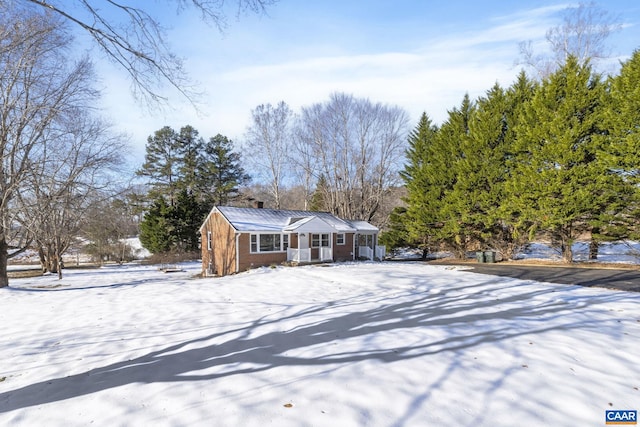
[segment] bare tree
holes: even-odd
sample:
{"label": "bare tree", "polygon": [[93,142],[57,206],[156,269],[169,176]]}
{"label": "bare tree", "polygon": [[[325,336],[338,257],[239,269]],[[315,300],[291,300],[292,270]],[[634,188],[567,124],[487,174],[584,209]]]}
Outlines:
{"label": "bare tree", "polygon": [[313,153],[315,167],[313,171],[317,183],[321,176],[325,179],[324,190],[324,199],[327,209],[340,216],[352,219],[372,220],[378,211],[390,187],[398,183],[398,173],[405,147],[408,118],[407,113],[398,107],[375,104],[366,99],[359,99],[347,94],[338,93],[332,95],[329,101],[323,104],[316,104],[302,110],[300,126],[297,133],[301,138],[301,148]]}
{"label": "bare tree", "polygon": [[292,144],[291,127],[293,112],[285,102],[281,101],[275,107],[269,103],[260,105],[251,111],[252,117],[252,123],[247,129],[245,140],[252,155],[249,161],[256,167],[256,171],[264,174],[267,180],[276,210],[281,208],[281,195],[283,183],[286,177],[291,175],[291,162],[289,161]]}
{"label": "bare tree", "polygon": [[19,212],[17,216],[21,225],[29,230],[39,252],[43,270],[58,274],[62,278],[62,256],[78,236],[88,211],[97,203],[109,197],[114,185],[116,168],[122,164],[121,154],[124,147],[121,137],[111,134],[109,125],[98,119],[94,119],[86,112],[78,110],[75,116],[70,117],[64,124],[67,131],[52,138],[44,137],[41,148],[43,156],[30,171],[24,187],[17,196]]}
{"label": "bare tree", "polygon": [[611,15],[593,2],[580,3],[576,6],[571,6],[564,10],[562,24],[549,29],[546,33],[546,39],[550,48],[550,54],[542,54],[534,52],[532,41],[520,42],[521,63],[534,69],[543,78],[551,74],[560,66],[565,63],[569,55],[577,58],[580,64],[584,64],[588,61],[595,63],[610,57],[610,50],[606,43],[611,34],[622,29],[618,18]]}
{"label": "bare tree", "polygon": [[[315,144],[314,141],[320,138],[321,128],[318,122],[313,120],[314,114],[310,113],[314,106],[310,106],[305,116],[308,123],[303,122],[302,117],[298,117],[293,128],[293,142],[292,151],[294,154],[291,159],[291,164],[294,174],[302,185],[303,191],[304,210],[308,210],[314,193],[314,188],[320,176],[318,164],[315,160],[314,148]],[[316,104],[316,109],[320,108],[320,104]],[[318,111],[317,116],[322,116]]]}
{"label": "bare tree", "polygon": [[[136,97],[151,106],[167,100],[162,93],[163,85],[169,84],[193,103],[197,92],[190,82],[184,69],[182,60],[171,51],[163,25],[144,8],[139,6],[140,2],[129,0],[110,0],[104,1],[86,0],[5,0],[0,3],[1,12],[3,3],[30,3],[54,12],[68,21],[78,26],[92,38],[103,53],[114,63],[129,74],[132,84],[132,91]],[[224,0],[166,0],[169,4],[173,3],[178,12],[191,7],[200,13],[202,20],[222,30],[227,27],[227,14],[224,7]],[[248,12],[262,14],[266,12],[266,7],[278,0],[237,0],[236,16]]]}
{"label": "bare tree", "polygon": [[80,234],[89,241],[84,246],[84,251],[91,255],[93,260],[101,265],[105,261],[115,260],[121,262],[135,259],[135,250],[126,242],[126,238],[137,235],[138,231],[135,214],[127,199],[130,193],[117,194],[107,199],[100,197],[90,205],[85,213]]}
{"label": "bare tree", "polygon": [[89,84],[93,79],[91,63],[84,57],[74,63],[65,55],[72,46],[72,40],[59,19],[47,11],[38,13],[15,6],[14,1],[2,2],[3,12],[0,16],[0,288],[8,285],[7,271],[8,249],[13,242],[9,240],[15,224],[11,209],[16,195],[23,191],[33,171],[48,154],[42,142],[46,139],[51,140],[64,133],[65,122],[76,115],[77,110],[91,110],[91,105],[97,94]]}

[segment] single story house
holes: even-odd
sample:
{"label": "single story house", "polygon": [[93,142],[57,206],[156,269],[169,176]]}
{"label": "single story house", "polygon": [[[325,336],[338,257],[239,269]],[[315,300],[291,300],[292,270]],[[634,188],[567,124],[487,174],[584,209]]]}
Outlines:
{"label": "single story house", "polygon": [[365,258],[371,260],[384,258],[385,246],[378,246],[378,228],[365,221],[350,221],[339,218],[327,212],[320,212],[215,206],[200,227],[202,252],[202,269],[205,276],[222,276],[243,271],[255,267],[287,262],[298,263],[324,262],[353,260]]}

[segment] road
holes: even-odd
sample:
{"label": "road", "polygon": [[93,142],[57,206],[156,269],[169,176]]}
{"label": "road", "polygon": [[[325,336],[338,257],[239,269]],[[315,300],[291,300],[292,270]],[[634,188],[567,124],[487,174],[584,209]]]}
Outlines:
{"label": "road", "polygon": [[486,264],[472,264],[464,263],[464,267],[472,267],[472,271],[476,273],[487,274],[510,277],[527,280],[564,284],[579,285],[589,287],[602,287],[627,291],[640,292],[640,269],[618,269],[573,267],[516,265],[504,263]]}

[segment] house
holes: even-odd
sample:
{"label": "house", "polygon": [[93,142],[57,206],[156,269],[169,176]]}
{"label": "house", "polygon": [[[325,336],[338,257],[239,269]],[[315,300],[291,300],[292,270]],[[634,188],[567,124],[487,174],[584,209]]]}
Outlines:
{"label": "house", "polygon": [[255,267],[287,262],[300,263],[344,261],[366,258],[371,260],[384,258],[385,247],[377,245],[379,229],[365,221],[350,221],[339,218],[327,212],[320,212],[217,206],[212,209],[200,229],[202,246],[202,265],[203,275],[208,276],[214,275],[221,276],[242,271]]}

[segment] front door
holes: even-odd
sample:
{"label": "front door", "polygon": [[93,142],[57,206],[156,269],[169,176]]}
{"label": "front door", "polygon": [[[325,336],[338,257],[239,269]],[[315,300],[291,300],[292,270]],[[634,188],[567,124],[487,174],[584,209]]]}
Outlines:
{"label": "front door", "polygon": [[309,249],[309,234],[305,233],[300,233],[298,237],[298,248],[301,249]]}

